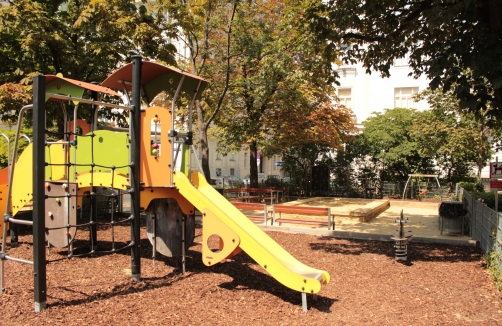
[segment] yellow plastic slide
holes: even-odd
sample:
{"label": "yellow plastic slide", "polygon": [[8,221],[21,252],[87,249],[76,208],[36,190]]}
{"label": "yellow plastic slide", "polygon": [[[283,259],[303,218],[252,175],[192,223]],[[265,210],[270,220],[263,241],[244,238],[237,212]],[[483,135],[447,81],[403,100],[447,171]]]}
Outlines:
{"label": "yellow plastic slide", "polygon": [[[300,262],[285,250],[243,214],[207,183],[203,175],[194,171],[191,176],[191,182],[184,174],[177,172],[174,179],[179,192],[199,210],[204,213],[203,232],[206,233],[206,229],[221,237],[224,243],[222,251],[227,256],[231,256],[234,248],[243,250],[273,277],[285,286],[300,292],[315,294],[319,292],[322,284],[329,283],[330,275],[325,271],[312,268]],[[211,257],[204,250],[208,244],[203,242],[203,259],[206,264],[211,264],[212,252],[208,252]],[[203,234],[203,241],[208,238],[211,234]],[[213,253],[218,256],[218,251]]]}

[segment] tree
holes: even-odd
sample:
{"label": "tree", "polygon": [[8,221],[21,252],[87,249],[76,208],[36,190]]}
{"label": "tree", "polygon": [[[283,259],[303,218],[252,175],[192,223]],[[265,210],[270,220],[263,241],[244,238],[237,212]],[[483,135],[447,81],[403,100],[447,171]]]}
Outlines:
{"label": "tree", "polygon": [[365,127],[362,134],[358,136],[358,141],[361,142],[362,150],[358,153],[363,160],[372,160],[374,169],[381,163],[379,174],[381,180],[403,182],[410,173],[425,173],[432,172],[432,166],[429,157],[421,155],[419,146],[416,140],[411,133],[411,129],[414,124],[414,121],[420,117],[422,113],[412,109],[397,108],[393,109],[385,109],[383,113],[374,112],[364,123]]}
{"label": "tree", "polygon": [[162,10],[169,13],[181,32],[180,38],[188,49],[188,57],[178,63],[183,66],[193,74],[207,79],[210,83],[204,93],[204,100],[199,100],[195,102],[198,139],[198,144],[202,151],[202,169],[206,179],[210,180],[208,135],[209,129],[223,106],[226,96],[231,76],[233,54],[230,50],[233,36],[233,22],[240,3],[238,0],[220,1],[182,1],[159,1]]}
{"label": "tree", "polygon": [[430,79],[431,89],[441,88],[445,92],[451,90],[461,101],[461,106],[475,112],[483,110],[487,116],[502,117],[502,20],[502,0],[453,0],[449,1],[427,0],[414,1],[400,0],[364,1],[360,0],[326,1],[307,0],[309,9],[304,17],[319,38],[328,42],[332,51],[339,52],[345,62],[361,61],[369,73],[373,70],[381,72],[383,76],[389,76],[389,70],[394,60],[409,56],[409,63],[416,76],[424,74]]}
{"label": "tree", "polygon": [[238,54],[229,88],[229,99],[225,108],[226,114],[216,118],[223,150],[229,151],[239,149],[243,145],[250,148],[251,186],[257,183],[257,154],[258,150],[265,155],[287,152],[289,148],[302,149],[303,145],[315,143],[322,148],[328,146],[335,148],[341,146],[343,137],[355,131],[350,109],[338,108],[333,104],[334,92],[333,83],[337,74],[330,68],[335,60],[333,53],[325,53],[326,44],[315,39],[306,29],[306,25],[296,23],[296,18],[304,9],[295,2],[269,1],[245,4],[237,15],[234,27],[235,32],[232,53]]}
{"label": "tree", "polygon": [[[9,157],[12,161],[14,150],[13,152],[13,148],[15,137],[18,131],[14,130],[0,130],[0,134],[4,135],[9,138],[9,142],[2,136],[0,139],[0,167],[3,168],[7,167]],[[18,143],[17,157],[19,158],[19,156],[29,144],[29,143],[25,138],[21,137]],[[21,129],[21,134],[31,138],[32,136],[31,130],[26,128]],[[10,148],[7,148],[9,144]]]}
{"label": "tree", "polygon": [[[31,83],[31,77],[34,73],[53,74],[62,73],[65,77],[90,82],[94,81],[99,82],[103,80],[123,62],[129,62],[132,55],[137,54],[174,64],[174,46],[168,41],[168,37],[176,35],[176,31],[165,15],[161,15],[151,6],[128,0],[108,1],[103,0],[65,1],[58,0],[41,1],[17,0],[0,9],[0,84],[9,83],[14,84],[19,83],[18,88]],[[3,113],[21,109],[19,106],[8,105],[8,101],[1,98]],[[58,121],[62,124],[61,116]]]}
{"label": "tree", "polygon": [[419,99],[426,99],[432,109],[424,112],[416,121],[411,131],[414,138],[418,141],[421,154],[434,159],[438,167],[445,175],[447,180],[453,184],[464,179],[470,175],[477,165],[478,179],[482,169],[493,152],[488,138],[490,137],[496,142],[500,137],[500,133],[486,127],[487,121],[480,110],[478,115],[471,113],[462,113],[459,107],[459,102],[450,91],[446,95],[438,90],[434,91],[427,89],[419,94]]}
{"label": "tree", "polygon": [[282,152],[283,156],[283,165],[282,170],[292,177],[294,183],[298,188],[298,194],[302,194],[305,195],[309,189],[308,184],[311,167],[315,165],[320,159],[330,151],[330,148],[320,146],[316,143],[305,143],[297,146],[290,146]]}

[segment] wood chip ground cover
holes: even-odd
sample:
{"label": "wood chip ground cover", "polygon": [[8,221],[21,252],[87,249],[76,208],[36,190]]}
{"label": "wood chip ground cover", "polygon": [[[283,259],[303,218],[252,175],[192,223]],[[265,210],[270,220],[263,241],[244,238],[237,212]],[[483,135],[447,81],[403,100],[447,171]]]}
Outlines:
{"label": "wood chip ground cover", "polygon": [[[141,281],[135,282],[130,277],[130,250],[114,254],[83,258],[63,259],[49,264],[47,270],[48,308],[39,313],[34,313],[32,266],[5,261],[5,294],[0,296],[2,311],[0,325],[95,325],[99,324],[122,325],[393,325],[502,325],[502,309],[500,296],[485,265],[482,254],[478,248],[429,244],[411,243],[408,264],[395,261],[391,242],[347,240],[299,234],[272,232],[267,233],[300,261],[310,266],[329,271],[332,281],[323,287],[316,302],[308,297],[309,312],[302,313],[300,294],[286,288],[270,276],[243,252],[226,262],[210,267],[203,266],[201,259],[201,229],[197,227],[195,242],[188,252],[185,275],[181,274],[180,259],[157,256],[156,263],[152,264],[152,248],[143,229],[141,247]],[[28,260],[32,258],[31,234],[26,230],[20,237],[20,246],[8,250],[8,255]],[[116,247],[124,246],[131,235],[129,227],[115,227]],[[75,243],[75,253],[86,251],[88,233],[79,230]],[[111,229],[100,229],[98,235],[100,248],[110,249]],[[68,251],[51,249],[48,259],[65,258]]]}

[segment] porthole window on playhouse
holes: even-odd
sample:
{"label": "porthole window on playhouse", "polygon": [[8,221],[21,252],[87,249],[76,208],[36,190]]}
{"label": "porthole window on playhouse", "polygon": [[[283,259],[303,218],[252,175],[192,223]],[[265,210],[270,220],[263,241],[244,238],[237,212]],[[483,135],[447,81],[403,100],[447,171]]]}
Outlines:
{"label": "porthole window on playhouse", "polygon": [[161,121],[157,115],[155,115],[153,119],[152,117],[151,124],[151,148],[150,152],[152,156],[157,157],[161,156],[161,140],[160,142],[161,136]]}

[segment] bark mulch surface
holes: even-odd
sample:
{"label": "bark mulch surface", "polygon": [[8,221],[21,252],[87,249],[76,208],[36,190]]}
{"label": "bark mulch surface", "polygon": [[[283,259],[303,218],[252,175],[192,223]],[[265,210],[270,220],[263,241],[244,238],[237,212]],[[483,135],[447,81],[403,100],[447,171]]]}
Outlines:
{"label": "bark mulch surface", "polygon": [[[271,277],[244,252],[223,263],[210,267],[204,266],[201,261],[201,228],[196,228],[195,243],[187,252],[186,273],[182,276],[180,258],[168,258],[157,255],[156,264],[152,264],[152,248],[142,229],[142,242],[141,281],[133,281],[130,272],[131,261],[129,249],[119,253],[83,258],[62,259],[47,265],[47,308],[39,313],[34,313],[34,302],[32,266],[9,261],[5,262],[5,293],[0,296],[1,309],[0,324],[7,325],[216,325],[422,325],[450,324],[455,325],[502,325],[502,309],[500,296],[487,269],[479,248],[428,244],[411,243],[408,264],[395,262],[392,244],[388,242],[345,240],[307,235],[273,232],[267,233],[300,261],[310,266],[329,271],[332,281],[323,287],[316,302],[308,295],[308,313],[302,313],[300,293],[290,290]],[[28,230],[20,235],[20,246],[8,250],[9,256],[32,260],[32,238]],[[88,251],[88,231],[78,231],[75,243],[75,254]],[[111,229],[104,228],[98,231],[99,249],[111,250]],[[115,228],[116,247],[124,246],[130,237],[130,228],[123,226]],[[51,249],[48,259],[54,260],[67,257],[67,249]]]}

